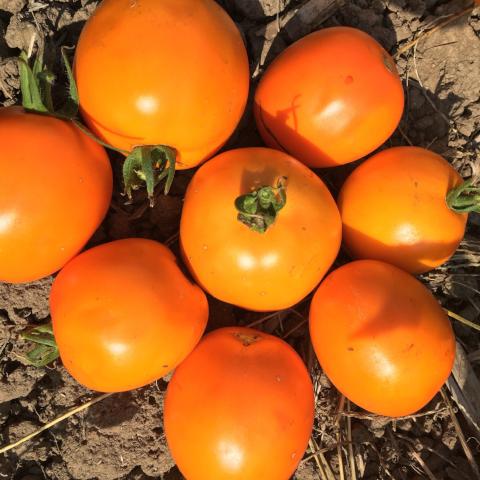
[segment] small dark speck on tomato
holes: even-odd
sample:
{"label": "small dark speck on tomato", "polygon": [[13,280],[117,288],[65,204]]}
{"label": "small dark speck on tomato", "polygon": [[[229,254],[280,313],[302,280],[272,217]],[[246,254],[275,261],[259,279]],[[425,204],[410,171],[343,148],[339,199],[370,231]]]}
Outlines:
{"label": "small dark speck on tomato", "polygon": [[354,348],[353,347],[349,347],[346,349],[350,352],[353,352],[354,350]]}
{"label": "small dark speck on tomato", "polygon": [[349,75],[345,78],[345,84],[351,84],[355,81],[354,80],[353,76]]}
{"label": "small dark speck on tomato", "polygon": [[418,188],[418,181],[414,181],[414,187],[417,188]]}
{"label": "small dark speck on tomato", "polygon": [[162,365],[162,368],[167,368],[170,366],[166,365]]}

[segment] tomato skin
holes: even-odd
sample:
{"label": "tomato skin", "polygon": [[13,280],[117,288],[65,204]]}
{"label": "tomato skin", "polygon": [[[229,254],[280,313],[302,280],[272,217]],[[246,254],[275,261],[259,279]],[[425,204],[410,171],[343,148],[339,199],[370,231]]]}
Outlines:
{"label": "tomato skin", "polygon": [[[332,264],[338,253],[341,237],[340,217],[335,203],[328,190],[319,177],[295,159],[279,151],[263,148],[246,148],[225,152],[203,165],[194,176],[186,192],[180,227],[180,239],[185,260],[195,278],[209,293],[220,300],[253,310],[266,311],[288,308],[298,302],[312,291]],[[281,176],[288,177],[286,190],[287,198],[285,207],[280,211],[274,224],[263,234],[253,231],[238,220],[234,202],[237,197],[261,186],[272,185]]]}
{"label": "tomato skin", "polygon": [[332,27],[315,32],[296,42],[284,51],[269,67],[264,74],[256,91],[254,110],[259,132],[268,146],[286,151],[311,167],[331,167],[351,162],[369,154],[387,140],[397,127],[402,115],[404,106],[404,93],[393,59],[372,37],[362,31],[348,27]]}
{"label": "tomato skin", "polygon": [[[197,347],[176,370],[167,389],[164,408],[164,428],[169,448],[180,470],[188,480],[222,479],[257,480],[287,480],[293,474],[305,451],[313,427],[314,407],[313,387],[307,369],[298,355],[287,343],[276,337],[255,330],[239,327],[229,327],[214,331],[203,338]],[[250,345],[248,339],[254,339]]]}
{"label": "tomato skin", "polygon": [[456,213],[447,207],[446,198],[448,191],[462,183],[462,178],[445,159],[431,151],[416,147],[395,147],[380,152],[366,161],[355,170],[346,181],[339,195],[338,203],[343,223],[343,236],[345,245],[354,258],[367,258],[381,260],[397,266],[411,273],[422,273],[441,265],[452,256],[464,236],[467,219],[467,214]]}
{"label": "tomato skin", "polygon": [[185,277],[178,266],[175,257],[168,248],[155,241],[143,239],[126,239],[105,244],[86,251],[74,259],[59,273],[52,286],[50,304],[54,333],[64,366],[77,381],[90,389],[105,392],[119,392],[137,388],[157,380],[171,371],[187,356],[201,338],[208,319],[208,305],[205,294]]}
{"label": "tomato skin", "polygon": [[111,167],[105,150],[72,124],[55,118],[26,112],[20,107],[0,108],[0,139],[2,147],[0,185],[0,281],[15,283],[34,281],[56,272],[81,250],[103,220],[110,202],[113,184]]}
{"label": "tomato skin", "polygon": [[211,156],[225,143],[236,127],[244,111],[249,90],[249,65],[246,51],[240,32],[225,11],[213,0],[104,0],[87,23],[80,37],[76,52],[75,69],[83,117],[91,129],[106,142],[116,147],[129,151],[135,146],[162,144],[178,150],[177,169],[191,168]]}
{"label": "tomato skin", "polygon": [[455,339],[449,320],[440,305],[428,289],[415,278],[402,270],[382,262],[371,260],[361,260],[344,265],[330,274],[323,282],[313,297],[310,313],[310,334],[315,351],[323,370],[340,392],[362,408],[377,414],[394,417],[412,414],[427,404],[439,390],[450,374],[455,356]]}

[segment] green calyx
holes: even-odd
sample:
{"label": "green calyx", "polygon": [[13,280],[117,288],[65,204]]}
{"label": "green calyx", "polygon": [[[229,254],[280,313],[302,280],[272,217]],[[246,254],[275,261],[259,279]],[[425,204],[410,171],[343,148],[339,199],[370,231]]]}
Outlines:
{"label": "green calyx", "polygon": [[238,212],[237,219],[254,231],[261,233],[265,233],[270,226],[274,224],[279,212],[286,205],[286,188],[287,178],[282,176],[276,182],[275,186],[263,186],[247,194],[238,197],[235,201],[235,206]]}
{"label": "green calyx", "polygon": [[125,160],[123,167],[123,172],[125,192],[130,202],[132,199],[132,191],[138,189],[145,183],[151,208],[154,206],[154,192],[155,188],[161,181],[165,179],[164,194],[168,194],[174,178],[176,162],[176,150],[166,146],[157,145],[155,146],[143,146],[135,147]]}
{"label": "green calyx", "polygon": [[124,192],[130,202],[132,198],[132,191],[138,189],[144,184],[146,185],[150,206],[154,207],[154,189],[165,178],[164,192],[167,196],[174,179],[177,153],[173,148],[162,145],[149,145],[135,147],[131,152],[116,148],[104,142],[97,137],[77,119],[79,108],[79,98],[77,86],[67,54],[67,47],[61,47],[62,57],[68,80],[68,94],[66,102],[61,109],[55,111],[52,95],[52,87],[57,77],[43,64],[43,53],[40,49],[31,67],[28,55],[23,51],[18,60],[21,84],[22,102],[24,109],[30,112],[49,115],[64,120],[70,121],[85,134],[93,140],[104,147],[118,152],[126,156],[123,168]]}
{"label": "green calyx", "polygon": [[70,120],[74,120],[78,114],[79,104],[78,92],[74,78],[72,69],[66,52],[68,48],[62,47],[61,52],[68,79],[68,94],[66,102],[59,110],[55,110],[52,97],[52,88],[56,78],[54,74],[43,64],[43,53],[40,49],[31,67],[28,56],[25,52],[21,53],[18,59],[22,98],[22,104],[25,110],[36,113],[51,115],[61,119]]}
{"label": "green calyx", "polygon": [[53,332],[52,323],[38,326],[29,329],[21,334],[22,338],[31,342],[34,344],[34,348],[27,353],[25,358],[29,364],[38,367],[43,367],[54,361],[60,356]]}
{"label": "green calyx", "polygon": [[468,213],[473,212],[480,213],[480,187],[474,179],[469,179],[457,187],[449,191],[446,198],[447,206],[456,213]]}

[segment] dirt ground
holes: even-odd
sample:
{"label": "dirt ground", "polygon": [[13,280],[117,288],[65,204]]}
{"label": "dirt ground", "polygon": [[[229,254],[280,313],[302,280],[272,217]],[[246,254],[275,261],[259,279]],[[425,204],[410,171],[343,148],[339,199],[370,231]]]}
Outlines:
{"label": "dirt ground", "polygon": [[[314,375],[317,398],[315,431],[311,449],[321,451],[315,456],[308,451],[294,478],[298,480],[353,478],[349,458],[355,462],[356,478],[413,480],[423,478],[442,480],[472,480],[477,478],[468,461],[444,399],[439,394],[423,411],[426,415],[396,421],[363,413],[353,405],[343,404],[343,414],[337,415],[340,397],[316,365],[305,325],[291,332],[308,313],[305,302],[292,311],[282,312],[261,323],[258,327],[284,337],[304,356]],[[47,479],[72,480],[159,479],[172,480],[182,478],[169,455],[162,428],[162,405],[167,379],[136,391],[114,395],[47,431],[20,448],[0,457],[0,478],[24,480]],[[427,37],[396,59],[408,97],[402,124],[388,145],[410,144],[427,147],[446,157],[466,177],[480,174],[478,156],[480,141],[480,12],[478,8]],[[392,55],[425,30],[469,6],[469,1],[417,0],[225,0],[220,2],[240,26],[248,47],[254,88],[265,66],[287,45],[317,28],[336,25],[351,25],[371,33]],[[15,286],[0,283],[0,446],[15,441],[95,395],[75,383],[58,362],[45,370],[27,366],[22,357],[27,346],[18,335],[27,325],[48,321],[48,293],[52,277],[31,284]],[[0,0],[0,102],[7,107],[19,101],[16,55],[29,45],[33,32],[48,39],[50,61],[58,57],[60,45],[74,45],[84,22],[96,8],[97,0]],[[169,197],[158,194],[155,208],[148,208],[144,193],[137,194],[132,205],[126,206],[120,192],[120,160],[111,155],[116,169],[116,193],[106,220],[92,239],[91,245],[134,235],[156,239],[177,248],[176,237],[184,192],[192,172],[179,172]],[[451,263],[424,277],[445,307],[473,321],[480,321],[480,291],[477,268],[480,263],[480,216],[471,214],[466,239]],[[480,432],[473,424],[477,422],[473,375],[480,372],[480,333],[457,322],[453,323],[459,341],[466,353],[463,371],[449,381],[449,389],[445,389],[475,462],[480,463]],[[212,313],[208,329],[234,324],[247,324],[262,317],[210,299]],[[226,147],[261,145],[249,108],[237,132]],[[351,167],[319,172],[335,193]],[[469,371],[469,385],[461,381]]]}

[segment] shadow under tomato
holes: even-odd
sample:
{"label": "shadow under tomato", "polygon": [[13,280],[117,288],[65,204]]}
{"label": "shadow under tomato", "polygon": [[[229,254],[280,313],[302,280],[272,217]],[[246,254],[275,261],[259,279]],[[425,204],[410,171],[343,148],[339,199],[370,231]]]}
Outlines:
{"label": "shadow under tomato", "polygon": [[100,428],[106,428],[120,425],[126,421],[131,420],[139,410],[139,406],[135,401],[132,392],[124,392],[108,398],[93,406],[89,410],[89,422]]}

